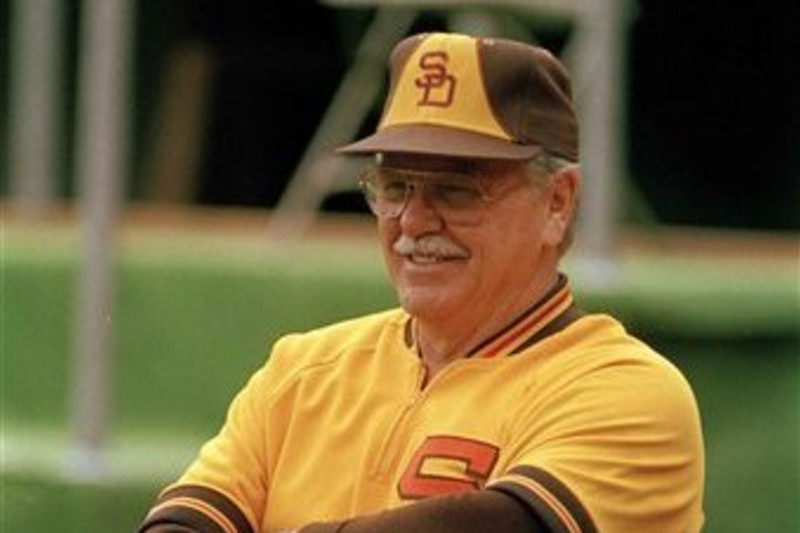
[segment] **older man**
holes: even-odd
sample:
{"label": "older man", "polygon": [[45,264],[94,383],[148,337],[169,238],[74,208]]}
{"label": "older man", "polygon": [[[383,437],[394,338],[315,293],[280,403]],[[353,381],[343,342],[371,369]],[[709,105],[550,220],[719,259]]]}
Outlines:
{"label": "older man", "polygon": [[698,410],[689,385],[674,367],[607,315],[582,313],[575,303],[559,262],[570,242],[579,189],[577,126],[567,73],[546,50],[517,42],[438,33],[413,36],[397,45],[391,60],[391,88],[377,133],[342,149],[343,153],[373,155],[375,161],[361,175],[361,187],[377,220],[382,252],[402,307],[280,339],[270,357],[233,402],[226,423],[180,479],[164,491],[140,531],[354,533],[696,532],[702,528],[703,452]]}

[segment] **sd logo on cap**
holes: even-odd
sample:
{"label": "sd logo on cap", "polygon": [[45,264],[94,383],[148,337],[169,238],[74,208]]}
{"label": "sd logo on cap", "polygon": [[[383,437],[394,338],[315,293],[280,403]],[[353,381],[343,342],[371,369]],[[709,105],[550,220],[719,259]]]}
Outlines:
{"label": "sd logo on cap", "polygon": [[343,154],[362,154],[402,152],[473,158],[527,160],[544,151],[571,161],[578,160],[578,129],[568,75],[562,64],[546,49],[502,39],[480,38],[448,33],[431,33],[413,36],[401,41],[392,52],[390,90],[376,134],[339,149]]}

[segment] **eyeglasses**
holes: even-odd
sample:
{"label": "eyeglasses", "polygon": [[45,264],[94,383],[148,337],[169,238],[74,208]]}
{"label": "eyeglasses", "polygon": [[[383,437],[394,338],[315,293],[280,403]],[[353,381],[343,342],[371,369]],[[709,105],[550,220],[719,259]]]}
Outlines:
{"label": "eyeglasses", "polygon": [[439,215],[452,225],[476,225],[481,221],[486,204],[492,200],[478,179],[476,175],[462,172],[439,172],[417,171],[384,167],[370,167],[361,176],[360,185],[370,210],[377,216],[383,218],[396,218],[402,215],[414,190],[419,191]]}

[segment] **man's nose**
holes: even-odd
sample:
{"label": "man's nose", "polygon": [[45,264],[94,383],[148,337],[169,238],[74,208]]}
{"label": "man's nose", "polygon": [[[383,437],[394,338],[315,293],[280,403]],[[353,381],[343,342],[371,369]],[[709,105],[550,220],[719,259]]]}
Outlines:
{"label": "man's nose", "polygon": [[426,192],[425,187],[415,183],[409,190],[404,208],[400,216],[401,227],[410,234],[415,233],[420,233],[442,228],[443,220],[433,204],[429,196]]}

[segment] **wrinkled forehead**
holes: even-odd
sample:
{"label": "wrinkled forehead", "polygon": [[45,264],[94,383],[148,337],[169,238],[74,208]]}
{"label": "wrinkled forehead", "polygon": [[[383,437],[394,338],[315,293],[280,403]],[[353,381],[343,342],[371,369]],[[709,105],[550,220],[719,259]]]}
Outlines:
{"label": "wrinkled forehead", "polygon": [[486,159],[459,158],[431,155],[399,153],[377,155],[376,162],[381,167],[404,169],[419,172],[456,172],[479,176],[486,179],[498,178],[525,170],[526,166],[524,162],[494,160]]}

